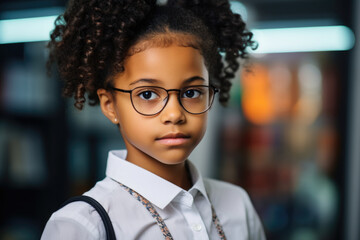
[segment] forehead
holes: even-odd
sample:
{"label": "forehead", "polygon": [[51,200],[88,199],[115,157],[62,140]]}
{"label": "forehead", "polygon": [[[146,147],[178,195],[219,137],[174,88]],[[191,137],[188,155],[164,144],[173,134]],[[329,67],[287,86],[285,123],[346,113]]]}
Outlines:
{"label": "forehead", "polygon": [[191,47],[200,50],[200,45],[201,47],[200,40],[196,36],[186,33],[176,33],[166,30],[166,33],[158,33],[150,34],[142,38],[133,45],[128,51],[127,57],[131,56],[135,54],[143,51],[150,48],[163,48],[168,47],[173,45],[185,47]]}
{"label": "forehead", "polygon": [[117,84],[125,85],[129,85],[141,79],[155,79],[164,84],[164,85],[178,83],[180,83],[175,85],[181,85],[183,81],[192,77],[197,76],[202,78],[208,81],[208,73],[202,56],[196,48],[180,46],[172,44],[172,45],[164,47],[147,47],[146,49],[132,55],[127,58],[124,63],[124,70],[117,78]]}

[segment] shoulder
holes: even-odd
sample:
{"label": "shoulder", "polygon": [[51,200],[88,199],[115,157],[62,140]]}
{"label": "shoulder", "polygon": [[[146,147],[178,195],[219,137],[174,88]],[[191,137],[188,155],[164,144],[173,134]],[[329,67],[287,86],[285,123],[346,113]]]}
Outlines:
{"label": "shoulder", "polygon": [[[116,194],[119,187],[117,183],[111,179],[107,177],[101,181],[97,182],[95,186],[88,191],[82,195],[88,196],[94,199],[101,204],[104,209],[109,213],[112,203],[114,202],[114,198],[118,197]],[[68,204],[53,214],[53,217],[75,217],[79,215],[89,217],[94,216],[98,216],[96,210],[89,204],[85,202],[81,201],[76,201],[78,202],[73,202]]]}
{"label": "shoulder", "polygon": [[209,195],[209,197],[220,198],[225,198],[230,199],[233,201],[237,202],[239,201],[244,203],[245,204],[251,204],[251,202],[249,196],[245,190],[239,186],[226,182],[218,180],[206,178],[205,177],[204,182],[206,190]]}
{"label": "shoulder", "polygon": [[[105,230],[100,215],[90,204],[80,201],[70,203],[53,213],[46,225],[41,239],[59,239],[102,239],[105,235]],[[83,194],[93,198],[100,203],[109,214],[114,195],[113,193],[116,189],[117,184],[113,180],[106,178],[99,182],[89,191]]]}
{"label": "shoulder", "polygon": [[213,179],[204,179],[205,186],[209,199],[213,205],[216,212],[220,219],[224,220],[226,232],[231,236],[248,236],[248,239],[265,239],[265,237],[262,225],[249,196],[247,192],[242,188],[233,184]]}
{"label": "shoulder", "polygon": [[246,218],[252,218],[255,212],[252,204],[248,194],[244,189],[239,186],[226,182],[213,179],[204,179],[205,187],[211,202],[216,206],[220,206],[224,209],[229,209],[225,206],[231,206],[231,211],[236,211]]}

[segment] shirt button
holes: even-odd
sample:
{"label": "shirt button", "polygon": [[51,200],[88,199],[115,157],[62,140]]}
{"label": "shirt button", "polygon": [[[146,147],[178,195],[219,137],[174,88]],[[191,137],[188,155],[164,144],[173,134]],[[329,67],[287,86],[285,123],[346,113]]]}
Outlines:
{"label": "shirt button", "polygon": [[192,230],[197,231],[201,231],[202,227],[200,224],[193,224],[192,226]]}

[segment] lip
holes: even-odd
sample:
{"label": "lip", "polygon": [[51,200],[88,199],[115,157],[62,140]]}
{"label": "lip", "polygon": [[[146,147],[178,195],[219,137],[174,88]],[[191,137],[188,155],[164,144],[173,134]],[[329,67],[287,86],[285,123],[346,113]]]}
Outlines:
{"label": "lip", "polygon": [[191,137],[187,135],[182,133],[170,133],[156,139],[156,141],[162,144],[169,146],[173,146],[182,145],[188,142],[190,138]]}

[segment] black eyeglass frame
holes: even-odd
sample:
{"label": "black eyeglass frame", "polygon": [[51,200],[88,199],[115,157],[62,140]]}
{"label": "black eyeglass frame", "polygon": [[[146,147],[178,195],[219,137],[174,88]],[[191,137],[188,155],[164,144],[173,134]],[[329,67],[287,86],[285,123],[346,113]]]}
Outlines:
{"label": "black eyeglass frame", "polygon": [[[136,87],[133,89],[129,90],[121,89],[110,86],[110,89],[121,92],[128,93],[130,94],[130,98],[132,105],[136,112],[137,112],[142,115],[147,116],[153,116],[159,114],[166,106],[168,102],[169,98],[169,93],[170,91],[174,91],[178,92],[177,97],[178,95],[178,101],[182,108],[187,112],[191,114],[197,115],[202,114],[208,111],[211,107],[213,103],[215,96],[216,93],[219,92],[219,89],[211,85],[195,85],[191,86],[185,87],[181,89],[166,89],[162,87],[154,86],[144,86]],[[145,114],[138,111],[134,105],[132,97],[132,92],[137,89],[142,88],[147,88],[145,87],[152,88],[159,88],[165,90],[167,93],[166,103],[164,105],[159,111],[153,114]],[[199,113],[193,113],[187,110],[183,105],[180,98],[180,94],[184,89],[193,88],[195,87],[208,87],[208,88],[213,90],[213,96],[209,105],[205,110]]]}

